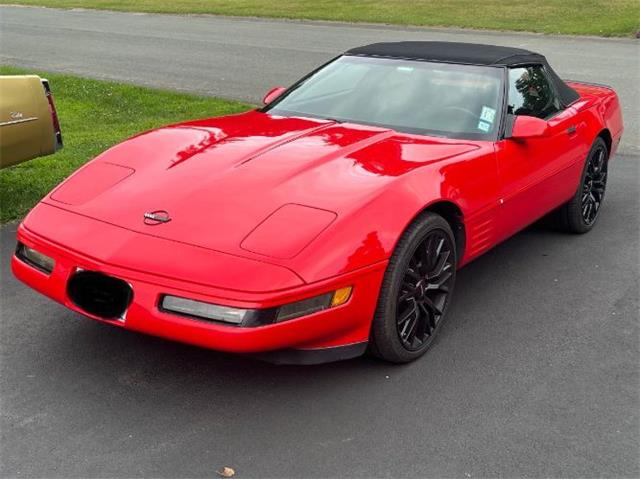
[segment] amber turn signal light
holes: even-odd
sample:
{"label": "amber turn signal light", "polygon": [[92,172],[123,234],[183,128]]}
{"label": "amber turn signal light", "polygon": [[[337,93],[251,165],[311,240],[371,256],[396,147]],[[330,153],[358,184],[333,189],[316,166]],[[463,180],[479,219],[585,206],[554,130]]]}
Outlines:
{"label": "amber turn signal light", "polygon": [[334,292],[331,303],[331,307],[339,306],[345,304],[350,298],[352,291],[352,286],[347,286],[349,287],[344,287],[339,289]]}

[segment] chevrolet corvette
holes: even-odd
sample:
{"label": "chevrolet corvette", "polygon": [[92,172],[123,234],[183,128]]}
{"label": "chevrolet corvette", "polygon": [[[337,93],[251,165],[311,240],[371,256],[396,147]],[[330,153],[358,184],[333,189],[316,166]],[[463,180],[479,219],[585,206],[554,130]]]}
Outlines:
{"label": "chevrolet corvette", "polygon": [[542,54],[509,47],[443,42],[376,43],[346,51],[288,88],[276,87],[265,96],[262,108],[236,115],[186,122],[145,132],[114,146],[82,167],[47,195],[20,223],[11,269],[25,284],[82,315],[120,327],[217,350],[249,354],[278,363],[318,363],[356,357],[367,351],[387,361],[399,363],[415,360],[429,349],[448,316],[458,269],[545,215],[568,233],[586,233],[596,225],[604,199],[609,163],[621,140],[623,125],[617,94],[607,86],[561,80]]}

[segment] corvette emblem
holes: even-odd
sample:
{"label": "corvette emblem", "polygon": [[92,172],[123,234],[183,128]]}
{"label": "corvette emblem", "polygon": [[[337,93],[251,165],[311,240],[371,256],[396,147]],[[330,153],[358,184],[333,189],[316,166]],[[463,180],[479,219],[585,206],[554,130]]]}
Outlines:
{"label": "corvette emblem", "polygon": [[144,223],[148,225],[156,225],[169,222],[171,219],[168,212],[163,210],[158,210],[151,212],[145,212],[143,216],[144,216]]}

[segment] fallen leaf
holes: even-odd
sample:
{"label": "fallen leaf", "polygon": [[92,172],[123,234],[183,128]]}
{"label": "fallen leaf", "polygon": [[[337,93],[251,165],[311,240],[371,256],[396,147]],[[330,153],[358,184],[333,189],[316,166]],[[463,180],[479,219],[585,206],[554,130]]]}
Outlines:
{"label": "fallen leaf", "polygon": [[216,473],[222,477],[229,478],[234,476],[235,475],[235,471],[233,468],[225,466],[220,470],[216,472]]}

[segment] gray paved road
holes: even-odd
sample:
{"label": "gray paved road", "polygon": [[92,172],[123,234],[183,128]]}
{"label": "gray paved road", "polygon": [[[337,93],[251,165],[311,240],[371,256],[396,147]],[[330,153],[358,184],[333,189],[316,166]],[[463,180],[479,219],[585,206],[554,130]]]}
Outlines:
{"label": "gray paved road", "polygon": [[8,261],[12,251],[14,226],[2,229],[1,416],[1,476],[111,476],[211,477],[220,465],[232,465],[241,477],[444,477],[636,477],[640,472],[638,272],[639,232],[639,156],[619,156],[612,168],[608,197],[598,227],[585,236],[568,236],[536,227],[526,230],[460,271],[455,302],[435,348],[421,360],[406,366],[391,366],[366,358],[315,367],[278,367],[243,358],[198,349],[98,324],[64,309],[18,283],[9,272]]}
{"label": "gray paved road", "polygon": [[0,62],[31,67],[204,93],[255,102],[273,85],[288,85],[312,68],[351,47],[377,41],[424,39],[490,43],[528,48],[545,54],[563,77],[610,84],[616,88],[623,101],[628,132],[623,139],[623,152],[640,153],[640,42],[633,39],[603,39],[431,29],[403,29],[394,27],[360,26],[326,23],[292,22],[201,16],[146,15],[82,10],[69,11],[37,8],[0,7]]}
{"label": "gray paved road", "polygon": [[[612,167],[608,196],[599,226],[587,236],[568,236],[532,227],[460,271],[456,302],[435,348],[423,359],[409,366],[391,366],[366,358],[316,367],[280,367],[160,340],[87,321],[22,286],[10,274],[8,263],[14,243],[14,224],[1,229],[0,416],[0,476],[212,476],[221,465],[232,465],[241,477],[418,476],[639,477],[640,440],[639,219],[639,156],[621,154]],[[346,46],[380,38],[416,36],[399,30],[321,25],[305,28],[297,23],[238,21],[210,18],[189,19],[187,30],[181,18],[1,8],[3,61],[195,90],[252,99],[269,84],[289,82],[301,72]],[[599,73],[634,50],[632,42],[504,36],[546,52],[553,58],[571,57],[569,52],[584,52],[585,66],[574,63],[576,76],[615,83]],[[425,37],[496,40],[497,35],[427,31]],[[631,92],[628,79],[621,72],[616,80]],[[594,52],[603,45],[611,45],[610,55]],[[238,79],[250,67],[253,75]],[[36,42],[48,55],[36,52]]]}

